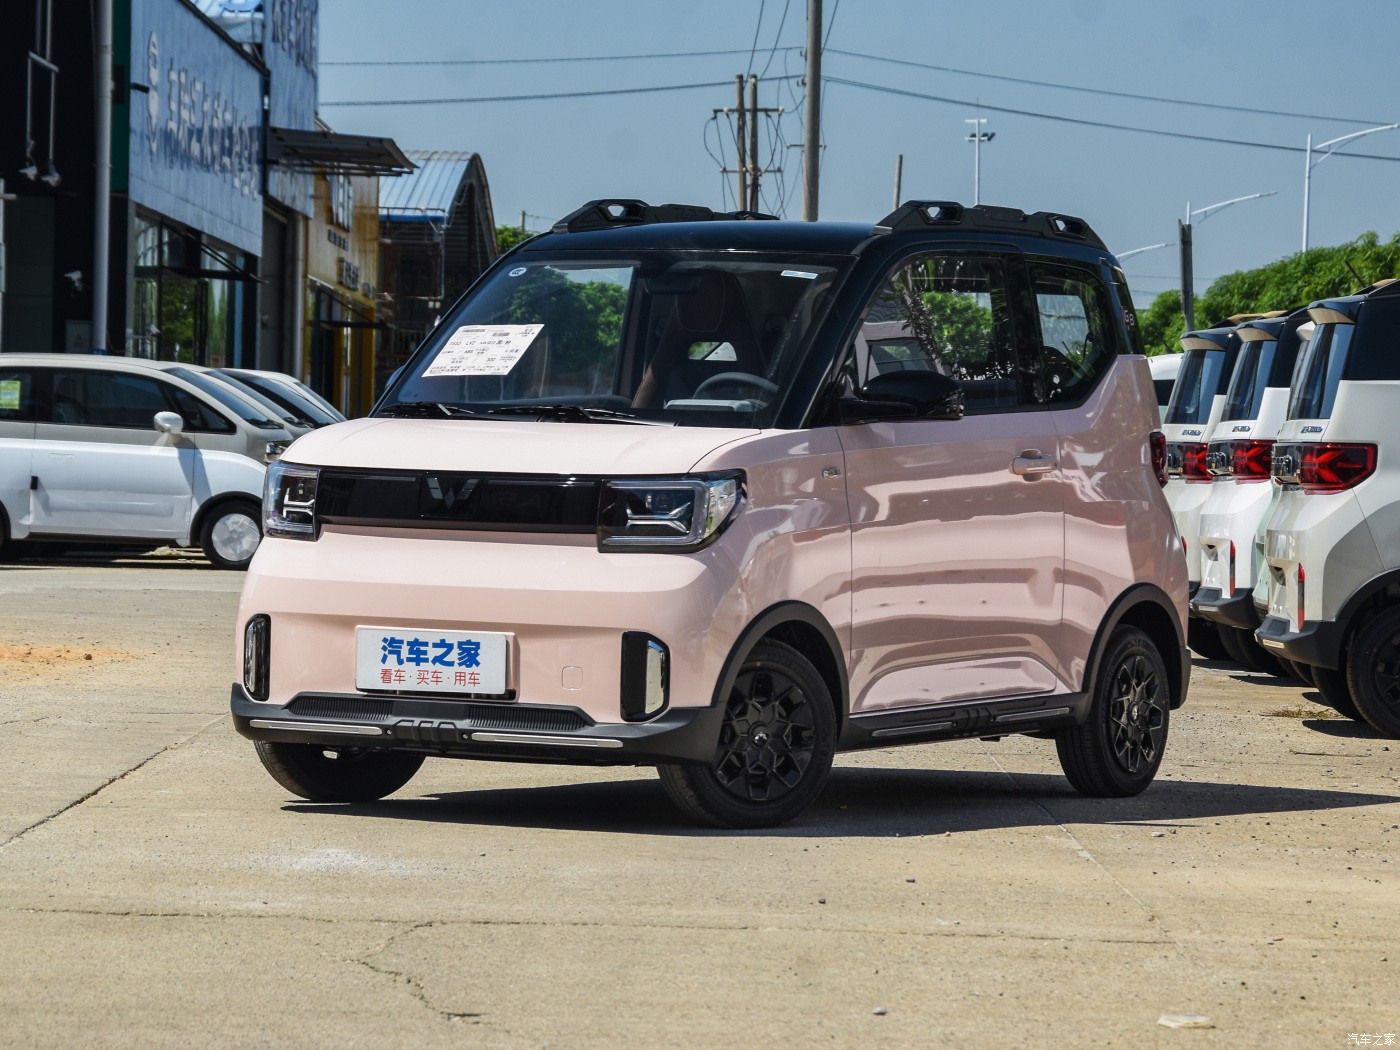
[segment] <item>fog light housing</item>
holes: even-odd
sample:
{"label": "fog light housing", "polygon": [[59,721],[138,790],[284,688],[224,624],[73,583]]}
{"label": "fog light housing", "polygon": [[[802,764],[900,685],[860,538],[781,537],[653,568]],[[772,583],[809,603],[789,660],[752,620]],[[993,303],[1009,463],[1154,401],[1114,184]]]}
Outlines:
{"label": "fog light housing", "polygon": [[251,617],[245,625],[243,682],[246,690],[254,700],[266,701],[269,696],[270,640],[270,617],[266,614],[258,614]]}
{"label": "fog light housing", "polygon": [[645,632],[627,631],[622,636],[621,705],[623,717],[630,722],[651,719],[665,709],[669,700],[669,653],[665,643]]}

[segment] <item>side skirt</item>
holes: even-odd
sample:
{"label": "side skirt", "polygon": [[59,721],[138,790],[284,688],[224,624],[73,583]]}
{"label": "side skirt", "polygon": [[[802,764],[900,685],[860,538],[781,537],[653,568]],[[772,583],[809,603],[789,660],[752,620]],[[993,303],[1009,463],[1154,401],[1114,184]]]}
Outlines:
{"label": "side skirt", "polygon": [[1040,733],[1082,723],[1087,714],[1090,698],[1088,693],[1076,692],[999,700],[959,703],[852,715],[838,745],[839,752],[960,738]]}

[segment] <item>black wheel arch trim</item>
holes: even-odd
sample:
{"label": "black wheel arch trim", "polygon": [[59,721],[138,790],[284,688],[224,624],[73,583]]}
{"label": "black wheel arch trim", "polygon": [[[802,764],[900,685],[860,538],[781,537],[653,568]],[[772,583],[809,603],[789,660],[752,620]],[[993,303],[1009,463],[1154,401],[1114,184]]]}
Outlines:
{"label": "black wheel arch trim", "polygon": [[1111,603],[1101,622],[1089,651],[1084,679],[1081,688],[1086,695],[1092,696],[1097,685],[1103,652],[1113,631],[1132,610],[1144,604],[1152,604],[1165,614],[1175,633],[1177,653],[1160,652],[1168,673],[1171,690],[1171,707],[1174,711],[1184,704],[1189,686],[1191,666],[1190,652],[1186,644],[1185,632],[1174,603],[1161,587],[1148,583],[1139,583],[1128,588]]}
{"label": "black wheel arch trim", "polygon": [[716,683],[711,705],[721,708],[733,687],[741,668],[755,646],[776,629],[788,623],[801,623],[816,629],[824,639],[832,659],[839,684],[839,695],[835,695],[838,739],[846,726],[850,710],[849,683],[844,649],[835,631],[825,617],[813,606],[797,600],[789,600],[774,604],[753,618],[740,634],[731,648]]}

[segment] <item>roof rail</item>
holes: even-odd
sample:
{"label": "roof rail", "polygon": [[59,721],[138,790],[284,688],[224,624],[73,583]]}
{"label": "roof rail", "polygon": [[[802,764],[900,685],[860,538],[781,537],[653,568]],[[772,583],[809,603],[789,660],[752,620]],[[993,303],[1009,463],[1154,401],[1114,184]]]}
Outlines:
{"label": "roof rail", "polygon": [[1028,215],[1019,209],[987,206],[965,207],[957,202],[930,200],[909,200],[875,225],[871,233],[877,235],[943,226],[957,226],[1017,233],[1021,235],[1047,237],[1083,243],[1097,249],[1107,251],[1106,246],[1084,219],[1057,213],[1039,212]]}
{"label": "roof rail", "polygon": [[775,220],[777,216],[751,211],[729,212],[716,212],[705,206],[674,204],[652,206],[639,199],[597,199],[589,202],[555,223],[551,229],[552,233],[573,233],[649,224],[725,220]]}

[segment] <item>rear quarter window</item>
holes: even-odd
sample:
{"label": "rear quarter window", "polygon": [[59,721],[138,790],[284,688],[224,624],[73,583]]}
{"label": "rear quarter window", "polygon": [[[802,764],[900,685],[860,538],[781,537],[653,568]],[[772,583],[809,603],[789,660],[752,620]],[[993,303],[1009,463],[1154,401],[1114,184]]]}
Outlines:
{"label": "rear quarter window", "polygon": [[1367,300],[1360,309],[1343,378],[1352,381],[1400,380],[1400,296]]}

